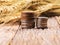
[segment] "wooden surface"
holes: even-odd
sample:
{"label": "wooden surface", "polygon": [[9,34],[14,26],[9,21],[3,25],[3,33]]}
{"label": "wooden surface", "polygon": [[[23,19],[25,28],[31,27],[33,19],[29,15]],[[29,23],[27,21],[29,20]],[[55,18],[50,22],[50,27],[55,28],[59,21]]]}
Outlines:
{"label": "wooden surface", "polygon": [[[52,18],[48,20],[49,23],[48,23],[48,26],[50,28],[42,30],[42,29],[25,29],[25,30],[22,30],[20,26],[19,23],[9,23],[9,24],[2,24],[0,25],[0,45],[60,45],[60,29],[58,23],[56,22],[55,18]],[[51,22],[51,20],[53,20],[53,22]],[[55,22],[55,24],[53,24]],[[51,25],[49,26],[49,24]],[[50,22],[49,21],[50,20]],[[54,20],[55,20],[55,21]],[[51,22],[51,23],[50,23]],[[53,28],[52,27],[53,27]]]}

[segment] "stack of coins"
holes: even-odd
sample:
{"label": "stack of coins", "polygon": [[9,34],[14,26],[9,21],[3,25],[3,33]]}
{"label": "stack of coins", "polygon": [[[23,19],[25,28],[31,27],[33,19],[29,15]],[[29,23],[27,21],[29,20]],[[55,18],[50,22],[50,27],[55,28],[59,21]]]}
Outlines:
{"label": "stack of coins", "polygon": [[47,28],[47,23],[48,17],[38,17],[36,20],[36,26],[39,30],[40,28],[43,29]]}
{"label": "stack of coins", "polygon": [[35,27],[34,17],[34,13],[32,12],[22,12],[21,17],[21,28],[24,29],[30,29]]}

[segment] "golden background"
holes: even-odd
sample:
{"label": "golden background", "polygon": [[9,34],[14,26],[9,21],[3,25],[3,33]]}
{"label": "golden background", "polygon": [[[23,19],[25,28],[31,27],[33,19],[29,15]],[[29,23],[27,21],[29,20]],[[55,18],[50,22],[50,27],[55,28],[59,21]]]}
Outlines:
{"label": "golden background", "polygon": [[[13,20],[16,19],[14,20],[22,18],[21,17],[21,12],[24,11],[30,11],[37,12],[37,16],[38,15],[41,13],[53,8],[58,8],[58,9],[53,11],[53,10],[51,11],[55,12],[60,13],[60,8],[59,10],[60,6],[60,0],[0,0],[0,22],[6,22],[4,23],[11,21],[9,20]],[[31,7],[32,7],[32,9],[28,8]]]}

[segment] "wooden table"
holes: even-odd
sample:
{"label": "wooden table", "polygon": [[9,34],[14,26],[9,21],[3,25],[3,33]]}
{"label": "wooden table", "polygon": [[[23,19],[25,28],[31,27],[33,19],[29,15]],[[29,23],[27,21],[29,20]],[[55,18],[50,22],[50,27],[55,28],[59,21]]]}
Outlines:
{"label": "wooden table", "polygon": [[1,24],[0,27],[0,45],[60,45],[60,28],[50,28],[42,30],[43,29],[26,29],[22,30],[19,24],[20,23],[10,23],[8,24]]}

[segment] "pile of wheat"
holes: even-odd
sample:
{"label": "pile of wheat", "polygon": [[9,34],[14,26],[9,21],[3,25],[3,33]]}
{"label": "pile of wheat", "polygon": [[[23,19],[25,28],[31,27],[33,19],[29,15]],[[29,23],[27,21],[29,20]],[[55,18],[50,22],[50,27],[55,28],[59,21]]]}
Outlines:
{"label": "pile of wheat", "polygon": [[[53,1],[52,0],[0,0],[0,23],[3,22],[5,23],[15,19],[16,20],[16,19],[20,19],[21,18],[21,13],[22,11],[33,11],[33,12],[36,12],[36,15],[39,16],[39,14],[41,14],[43,12],[47,11],[47,10],[49,10],[53,8],[55,9],[55,8],[58,8],[58,10],[56,11],[55,12],[60,12],[60,9],[59,8],[60,8],[60,4],[58,3],[59,2],[59,0],[53,0]],[[54,12],[54,11],[53,12]]]}

